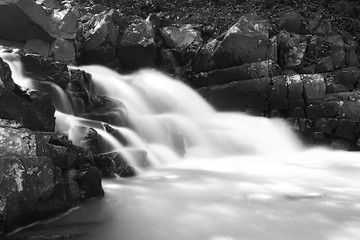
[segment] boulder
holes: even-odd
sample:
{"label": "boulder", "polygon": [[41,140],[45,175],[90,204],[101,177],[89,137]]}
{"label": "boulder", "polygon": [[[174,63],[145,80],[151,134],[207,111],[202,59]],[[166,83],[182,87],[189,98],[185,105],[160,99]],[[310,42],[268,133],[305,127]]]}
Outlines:
{"label": "boulder", "polygon": [[103,196],[104,194],[101,183],[101,174],[97,168],[93,167],[89,167],[87,168],[78,170],[77,173],[77,182],[79,187],[80,193],[80,200],[84,200],[96,197]]}
{"label": "boulder", "polygon": [[54,38],[51,34],[53,27],[46,14],[45,10],[41,6],[36,4],[35,1],[23,0],[11,0],[9,1],[1,1],[0,4],[0,38],[6,39],[12,41],[21,42],[25,42],[30,39],[38,39],[48,43],[52,42]]}
{"label": "boulder", "polygon": [[74,12],[70,9],[66,9],[62,10],[58,8],[59,9],[53,9],[51,14],[49,18],[53,26],[52,36],[62,39],[75,40],[78,29],[78,18]]}
{"label": "boulder", "polygon": [[0,75],[2,88],[0,88],[0,118],[10,120],[14,120],[24,127],[39,131],[53,131],[55,124],[54,114],[55,110],[50,98],[45,94],[34,91],[28,93],[23,91],[16,85],[14,83],[11,77],[11,72],[7,64],[0,59]]}
{"label": "boulder", "polygon": [[279,59],[280,64],[283,69],[290,70],[290,69],[294,70],[301,69],[304,64],[305,57],[305,53],[307,46],[307,38],[304,36],[285,32],[281,32],[278,37]]}
{"label": "boulder", "polygon": [[61,38],[57,38],[52,44],[50,51],[50,55],[55,61],[59,61],[68,64],[75,65],[76,56],[75,43],[73,40],[70,40]]}
{"label": "boulder", "polygon": [[198,53],[192,68],[195,72],[202,71],[207,71],[222,68],[226,68],[249,63],[257,62],[270,59],[276,61],[277,61],[277,47],[276,38],[270,38],[269,29],[269,24],[266,20],[260,19],[257,15],[249,14],[241,17],[238,22],[231,27],[226,33],[217,39],[206,44]]}
{"label": "boulder", "polygon": [[135,20],[125,29],[124,33],[120,38],[117,48],[117,58],[122,66],[126,69],[133,70],[146,67],[151,67],[155,66],[157,58],[157,47],[155,43],[155,30],[150,20],[140,20]]}
{"label": "boulder", "polygon": [[164,40],[167,47],[173,50],[176,54],[178,61],[180,65],[184,65],[189,62],[193,58],[194,58],[197,51],[202,45],[202,40],[200,31],[195,29],[200,27],[195,25],[189,24],[181,24],[179,25],[174,25],[165,27],[160,29],[160,34]]}
{"label": "boulder", "polygon": [[66,202],[63,185],[64,183],[61,174],[61,170],[55,167],[51,159],[47,157],[26,156],[14,155],[2,155],[0,158],[0,213],[4,221],[0,221],[4,228],[0,227],[0,231],[9,231],[15,228],[32,222],[38,219],[48,217],[65,210],[71,206]]}
{"label": "boulder", "polygon": [[82,25],[81,29],[84,44],[81,50],[83,56],[82,61],[87,64],[92,63],[104,64],[108,64],[113,63],[116,59],[116,52],[115,48],[118,43],[119,33],[123,23],[118,23],[118,19],[120,18],[120,13],[116,10],[112,9],[109,11],[103,11],[99,13],[93,15],[89,15],[89,19]]}

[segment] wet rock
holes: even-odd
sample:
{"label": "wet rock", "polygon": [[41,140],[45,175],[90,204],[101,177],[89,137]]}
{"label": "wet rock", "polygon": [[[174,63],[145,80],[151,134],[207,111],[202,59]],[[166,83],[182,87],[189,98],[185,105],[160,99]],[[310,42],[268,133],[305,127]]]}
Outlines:
{"label": "wet rock", "polygon": [[296,34],[300,33],[301,26],[302,22],[302,18],[300,14],[296,12],[285,12],[279,15],[279,30],[286,30],[287,32],[296,33]]}
{"label": "wet rock", "polygon": [[61,88],[65,89],[69,80],[69,75],[67,66],[65,63],[55,62],[50,58],[45,58],[38,55],[32,54],[21,54],[20,59],[27,74],[34,77],[35,79],[43,81],[47,81],[55,83],[61,87]]}
{"label": "wet rock", "polygon": [[352,143],[349,141],[344,139],[338,138],[340,139],[334,139],[332,140],[330,145],[332,149],[343,150],[348,151],[352,149]]}
{"label": "wet rock", "polygon": [[23,92],[16,86],[12,92],[6,91],[0,94],[0,118],[4,119],[13,120],[19,123],[23,126],[37,131],[53,131],[55,124],[55,120],[54,115],[55,109],[49,97],[39,92],[33,92],[29,93]]}
{"label": "wet rock", "polygon": [[95,165],[101,172],[102,177],[105,178],[111,178],[115,177],[116,167],[114,161],[109,157],[107,155],[99,154],[100,155],[95,155],[94,158]]}
{"label": "wet rock", "polygon": [[329,135],[334,135],[337,127],[338,127],[338,120],[335,118],[319,118],[313,121],[313,130],[315,131],[319,131]]}
{"label": "wet rock", "polygon": [[100,150],[101,142],[99,139],[97,131],[95,129],[87,127],[84,127],[81,132],[81,135],[78,135],[79,139],[79,145],[84,148],[87,149],[94,154],[96,154],[100,153]]}
{"label": "wet rock", "polygon": [[133,70],[145,67],[154,67],[157,59],[157,47],[155,43],[155,32],[154,28],[152,24],[149,20],[140,20],[133,21],[125,30],[118,43],[118,47],[117,58],[122,66],[128,69]]}
{"label": "wet rock", "polygon": [[234,81],[249,80],[253,79],[258,78],[272,77],[277,75],[281,72],[280,68],[278,64],[271,60],[265,60],[265,61],[253,63],[246,64],[239,66],[223,69],[219,69],[207,72],[203,72],[192,76],[191,82],[194,87],[210,86],[228,83]]}
{"label": "wet rock", "polygon": [[128,126],[128,113],[126,108],[124,104],[120,101],[104,96],[90,96],[90,102],[85,108],[85,112],[80,114],[80,116],[85,117],[89,119],[96,120],[104,122],[118,126]]}
{"label": "wet rock", "polygon": [[299,69],[303,66],[305,57],[305,53],[307,46],[307,41],[306,37],[300,35],[288,33],[286,32],[281,32],[278,37],[279,45],[279,58],[280,64],[283,69]]}
{"label": "wet rock", "polygon": [[101,174],[97,168],[93,167],[89,167],[84,169],[78,170],[77,175],[77,179],[78,185],[80,189],[80,196],[81,200],[84,200],[96,197],[103,196],[104,194],[101,183]]}
{"label": "wet rock", "polygon": [[53,27],[48,18],[44,9],[33,1],[23,0],[15,0],[13,1],[2,1],[0,4],[0,38],[6,39],[12,41],[21,42],[25,42],[29,39],[38,39],[50,43],[55,39],[50,34],[53,28]]}

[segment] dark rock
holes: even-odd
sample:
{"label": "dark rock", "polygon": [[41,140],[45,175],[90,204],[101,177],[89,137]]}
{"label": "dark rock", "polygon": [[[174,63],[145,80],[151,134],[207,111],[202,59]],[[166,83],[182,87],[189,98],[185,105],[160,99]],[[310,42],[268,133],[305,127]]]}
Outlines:
{"label": "dark rock", "polygon": [[100,155],[95,155],[94,158],[95,165],[101,172],[102,177],[104,178],[115,177],[116,167],[114,161],[109,157],[107,155],[99,154]]}
{"label": "dark rock", "polygon": [[180,66],[171,49],[160,49],[160,62],[159,64],[161,69],[164,70],[169,73],[173,73],[177,74],[179,70],[178,70]]}
{"label": "dark rock", "polygon": [[85,169],[78,170],[77,177],[78,187],[79,185],[80,191],[80,198],[83,200],[101,196],[105,195],[104,194],[101,183],[101,175],[98,169],[94,167],[89,167]]}
{"label": "dark rock", "polygon": [[340,101],[340,106],[339,115],[347,118],[354,121],[360,121],[360,102],[358,101]]}
{"label": "dark rock", "polygon": [[327,40],[330,44],[330,56],[332,60],[333,64],[334,67],[338,69],[346,66],[346,62],[345,45],[343,38],[339,35],[332,35],[334,36],[329,36],[328,35]]}
{"label": "dark rock", "polygon": [[236,110],[238,111],[253,110],[258,113],[263,108],[260,97],[261,83],[262,80],[258,79],[254,79],[252,80],[246,80],[237,82],[233,82],[221,85],[213,86],[207,89],[206,97],[209,102],[219,110],[229,110],[233,111]]}
{"label": "dark rock", "polygon": [[69,74],[67,66],[65,63],[54,62],[52,58],[44,58],[38,55],[30,54],[21,54],[20,59],[27,74],[34,77],[36,79],[42,81],[47,81],[55,83],[61,87],[62,89],[66,89],[67,84],[69,81]]}
{"label": "dark rock", "polygon": [[196,29],[197,25],[185,24],[175,25],[165,27],[160,29],[160,34],[164,40],[166,46],[173,50],[173,51],[177,53],[178,59],[179,64],[182,66],[188,63],[191,59],[195,57],[195,55],[198,50],[202,45],[202,40],[200,31]]}
{"label": "dark rock", "polygon": [[51,47],[49,43],[38,39],[28,39],[23,47],[27,52],[34,53],[38,54],[44,57],[48,57],[50,53],[50,47]]}
{"label": "dark rock", "polygon": [[51,159],[47,157],[21,156],[2,156],[0,159],[0,197],[1,213],[4,217],[5,226],[4,230],[8,231],[22,225],[27,224],[37,219],[48,217],[65,210],[70,207],[66,202],[63,187],[63,183],[60,170],[54,166]]}
{"label": "dark rock", "polygon": [[155,32],[154,28],[152,24],[149,20],[139,20],[137,21],[133,21],[132,24],[127,27],[118,44],[118,48],[117,57],[121,65],[127,69],[134,70],[145,67],[154,67],[157,59],[157,48],[155,42]]}
{"label": "dark rock", "polygon": [[319,131],[325,133],[325,134],[334,135],[337,127],[338,127],[338,120],[334,118],[319,118],[313,121],[313,130],[315,131]]}
{"label": "dark rock", "polygon": [[305,100],[309,105],[313,102],[322,101],[325,97],[326,89],[326,85],[325,80],[323,75],[318,74],[314,74],[312,75],[301,75],[303,81],[304,87],[304,92]]}
{"label": "dark rock", "polygon": [[315,67],[315,72],[317,73],[321,73],[332,72],[334,70],[334,66],[332,58],[329,56],[319,60]]}
{"label": "dark rock", "polygon": [[304,108],[300,107],[295,107],[297,108],[291,109],[289,110],[287,114],[290,118],[304,118],[306,117],[305,114]]}
{"label": "dark rock", "polygon": [[306,37],[300,35],[288,33],[286,32],[281,32],[278,37],[279,47],[278,45],[279,51],[279,60],[280,64],[283,69],[299,69],[303,66],[305,57],[305,53],[307,46],[307,41]]}
{"label": "dark rock", "polygon": [[306,112],[306,114],[307,118],[311,119],[315,119],[323,117],[322,112],[321,106],[319,105],[313,105],[311,104],[305,108]]}
{"label": "dark rock", "polygon": [[289,75],[285,77],[287,77],[287,81],[288,93],[287,97],[289,104],[289,108],[302,107],[305,105],[304,98],[304,85],[302,80],[301,75],[295,74],[297,75]]}
{"label": "dark rock", "polygon": [[340,84],[352,90],[354,89],[359,85],[360,81],[360,68],[356,67],[348,67],[350,68],[345,68],[334,72],[334,77],[335,83]]}
{"label": "dark rock", "polygon": [[333,27],[330,20],[328,19],[323,18],[320,22],[318,26],[315,31],[316,36],[317,35],[324,36],[328,36],[335,35],[335,33],[333,29]]}
{"label": "dark rock", "polygon": [[279,15],[279,29],[282,30],[286,30],[287,32],[296,33],[296,34],[300,33],[300,30],[302,22],[302,18],[300,14],[296,12],[286,12]]}
{"label": "dark rock", "polygon": [[284,109],[288,109],[289,106],[288,101],[288,83],[287,76],[277,76],[271,79],[270,93],[269,91],[268,103],[270,108],[271,109],[280,109],[278,110]]}
{"label": "dark rock", "polygon": [[338,122],[338,127],[336,128],[335,135],[336,136],[352,141],[356,141],[359,137],[359,130],[360,132],[359,126],[359,122],[356,122],[343,119],[340,119]]}
{"label": "dark rock", "polygon": [[219,69],[207,72],[203,72],[192,76],[191,82],[194,87],[211,86],[223,84],[228,83],[234,81],[249,80],[259,78],[272,77],[280,74],[280,67],[276,63],[271,60],[267,60],[260,62],[246,64],[239,66],[223,69]]}
{"label": "dark rock", "polygon": [[306,51],[306,57],[314,61],[314,62],[318,59],[320,59],[329,56],[330,48],[330,44],[326,39],[324,36],[317,36],[315,35],[311,37],[311,38]]}
{"label": "dark rock", "polygon": [[349,141],[344,139],[338,138],[340,139],[334,139],[332,140],[330,145],[332,149],[343,150],[348,151],[352,149],[352,143]]}
{"label": "dark rock", "polygon": [[199,52],[193,64],[193,72],[206,71],[221,68],[226,68],[244,64],[245,63],[250,63],[262,61],[270,59],[276,61],[277,61],[277,49],[276,38],[270,40],[269,33],[269,23],[255,15],[249,14],[241,17],[238,22],[231,27],[224,35],[206,44]]}
{"label": "dark rock", "polygon": [[42,40],[49,43],[55,39],[50,34],[53,28],[53,27],[45,13],[44,9],[33,1],[23,0],[16,0],[14,1],[5,1],[0,4],[0,22],[2,23],[0,26],[0,37],[11,41],[24,42],[24,43],[29,39],[37,39]]}
{"label": "dark rock", "polygon": [[55,61],[59,61],[64,63],[69,64],[75,65],[76,61],[76,53],[75,44],[74,40],[63,39],[61,38],[57,38],[52,44],[50,51],[49,49],[49,54]]}
{"label": "dark rock", "polygon": [[109,65],[113,64],[116,60],[116,48],[113,46],[109,44],[105,44],[99,46],[94,49],[87,50],[83,50],[82,55],[83,64],[84,63],[90,63],[95,64]]}
{"label": "dark rock", "polygon": [[322,16],[323,15],[319,12],[314,12],[310,14],[309,17],[303,19],[303,25],[302,23],[300,34],[305,35],[309,34],[313,34],[316,29],[318,28],[320,20],[321,20]]}

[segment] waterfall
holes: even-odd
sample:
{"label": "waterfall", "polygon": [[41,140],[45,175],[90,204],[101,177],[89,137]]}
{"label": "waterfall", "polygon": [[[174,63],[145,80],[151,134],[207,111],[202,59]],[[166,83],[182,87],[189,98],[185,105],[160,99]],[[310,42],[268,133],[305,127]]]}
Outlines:
{"label": "waterfall", "polygon": [[[106,96],[122,102],[126,107],[129,124],[125,126],[109,126],[124,137],[128,143],[126,147],[106,131],[106,123],[77,116],[76,111],[68,109],[72,104],[65,100],[56,109],[56,129],[67,133],[74,143],[78,142],[79,132],[83,126],[93,127],[107,143],[109,151],[124,151],[138,148],[146,151],[148,159],[154,167],[142,172],[137,178],[104,180],[105,198],[87,202],[74,211],[49,223],[39,224],[29,231],[40,234],[70,234],[81,240],[116,239],[136,240],[140,239],[161,240],[238,240],[242,239],[257,240],[275,239],[280,240],[357,240],[360,236],[360,185],[358,179],[360,175],[359,153],[336,151],[323,148],[305,149],[283,120],[249,116],[245,114],[217,112],[195,92],[179,81],[154,70],[144,70],[128,75],[122,75],[101,66],[75,67],[89,72],[93,78],[92,94]],[[25,87],[34,87],[34,82],[26,80],[21,74],[21,66],[15,61],[9,61],[14,74],[16,82]],[[53,90],[59,92],[57,99],[63,99],[64,94],[56,86]],[[133,161],[134,166],[141,170],[141,166]]]}

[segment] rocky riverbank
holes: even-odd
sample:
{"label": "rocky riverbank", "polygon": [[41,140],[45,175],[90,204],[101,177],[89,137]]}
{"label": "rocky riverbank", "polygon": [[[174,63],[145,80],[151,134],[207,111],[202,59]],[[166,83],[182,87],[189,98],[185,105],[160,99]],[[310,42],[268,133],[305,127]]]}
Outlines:
{"label": "rocky riverbank", "polygon": [[[101,64],[125,74],[143,68],[156,68],[175,76],[193,87],[218,110],[235,111],[244,111],[254,115],[285,118],[309,144],[319,144],[347,150],[360,150],[360,60],[360,38],[359,7],[355,1],[303,1],[301,5],[296,1],[181,1],[175,3],[168,1],[111,1],[88,4],[75,1],[35,1],[16,0],[0,3],[0,41],[3,51],[16,52],[24,66],[25,74],[37,81],[55,83],[65,91],[72,102],[77,102],[77,116],[100,121],[117,126],[128,126],[126,106],[116,100],[91,94],[92,77],[88,73],[68,67],[68,65]],[[14,83],[8,64],[0,61],[0,139],[1,143],[0,176],[0,233],[64,211],[86,199],[102,196],[101,176],[134,176],[134,170],[124,162],[120,153],[103,153],[97,132],[91,128],[78,129],[81,136],[76,143],[70,141],[66,135],[55,131],[54,102],[43,92],[23,89]],[[146,152],[137,149],[134,153],[140,161],[146,162]],[[116,136],[110,125],[106,125],[105,130],[121,141],[121,136]]]}

